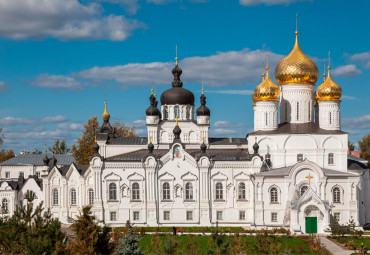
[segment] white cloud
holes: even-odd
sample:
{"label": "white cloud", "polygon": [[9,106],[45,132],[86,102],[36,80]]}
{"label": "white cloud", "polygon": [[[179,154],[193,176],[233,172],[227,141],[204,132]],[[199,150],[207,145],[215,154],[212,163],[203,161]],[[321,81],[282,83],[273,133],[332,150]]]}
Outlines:
{"label": "white cloud", "polygon": [[244,125],[241,123],[232,123],[228,121],[216,121],[213,125],[213,127],[221,128],[225,128],[240,127]]}
{"label": "white cloud", "polygon": [[350,60],[353,61],[365,61],[370,60],[370,51],[368,52],[359,53],[351,55],[350,56]]}
{"label": "white cloud", "polygon": [[53,37],[62,40],[96,40],[107,39],[115,41],[123,41],[130,35],[131,31],[143,26],[140,22],[126,18],[122,16],[113,15],[103,16],[103,8],[98,3],[83,4],[76,0],[0,0],[0,35],[14,39],[41,39],[49,37]]}
{"label": "white cloud", "polygon": [[343,119],[342,122],[342,124],[343,126],[355,129],[370,129],[370,115],[363,115],[363,116],[352,118]]}
{"label": "white cloud", "polygon": [[238,131],[230,129],[226,129],[221,128],[217,129],[211,131],[212,134],[217,136],[232,135],[238,134]]}
{"label": "white cloud", "polygon": [[253,90],[221,90],[217,91],[204,91],[207,93],[218,93],[223,94],[240,95],[253,95],[251,94],[255,91]]}
{"label": "white cloud", "polygon": [[341,99],[342,97],[342,99],[351,100],[357,100],[357,98],[352,96],[342,95]]}
{"label": "white cloud", "polygon": [[57,125],[57,127],[58,129],[74,131],[79,131],[83,130],[83,125],[79,123],[61,123]]}
{"label": "white cloud", "polygon": [[30,83],[30,84],[34,86],[41,87],[57,89],[80,90],[83,90],[82,84],[74,78],[66,76],[60,75],[56,75],[40,74],[37,78]]}
{"label": "white cloud", "polygon": [[67,117],[58,115],[60,116],[47,117],[39,119],[29,118],[25,118],[5,117],[1,119],[0,120],[0,125],[10,126],[13,125],[31,125],[43,123],[42,124],[58,123],[67,121],[68,119]]}
{"label": "white cloud", "polygon": [[135,125],[136,129],[138,127],[145,127],[146,125],[146,121],[144,120],[136,120],[132,122],[132,125]]}
{"label": "white cloud", "polygon": [[143,135],[147,133],[147,130],[145,129],[135,129],[135,135]]}
{"label": "white cloud", "polygon": [[340,66],[332,70],[331,73],[336,76],[351,77],[356,76],[362,73],[362,71],[357,68],[356,65],[352,64],[348,64],[350,65],[346,65]]}
{"label": "white cloud", "polygon": [[4,81],[0,81],[0,93],[3,92],[5,92],[9,90],[10,88],[10,86],[6,83]]}
{"label": "white cloud", "polygon": [[[218,87],[221,86],[238,86],[247,83],[255,85],[261,78],[259,74],[262,73],[262,60],[266,58],[266,52],[259,50],[251,51],[247,48],[240,51],[217,52],[217,54],[206,57],[191,57],[183,59],[179,64],[183,71],[182,78],[185,83],[200,83],[203,79],[206,86]],[[175,64],[171,62],[153,62],[151,63],[132,63],[124,65],[107,67],[94,67],[72,75],[74,76],[96,82],[107,81],[115,81],[125,86],[136,85],[148,85],[154,80],[155,84],[162,85],[170,85],[172,78],[171,70]],[[274,67],[283,56],[271,52],[269,56],[270,65]]]}
{"label": "white cloud", "polygon": [[248,6],[252,6],[264,4],[265,5],[288,5],[292,3],[309,1],[307,2],[313,2],[313,0],[239,0],[239,2],[241,5]]}

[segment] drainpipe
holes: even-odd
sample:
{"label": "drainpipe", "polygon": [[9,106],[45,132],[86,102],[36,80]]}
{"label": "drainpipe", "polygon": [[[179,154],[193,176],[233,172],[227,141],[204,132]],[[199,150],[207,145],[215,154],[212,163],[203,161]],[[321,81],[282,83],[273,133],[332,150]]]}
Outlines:
{"label": "drainpipe", "polygon": [[209,216],[210,224],[212,224],[212,202],[211,185],[211,170],[213,166],[214,162],[212,158],[210,158],[210,165],[208,169],[208,184],[209,200]]}
{"label": "drainpipe", "polygon": [[253,185],[253,225],[256,226],[255,219],[255,207],[256,195],[255,188],[254,175],[252,174],[250,175],[249,176],[249,177]]}
{"label": "drainpipe", "polygon": [[[148,223],[147,222],[147,216],[148,218],[147,211],[148,211],[147,208],[147,183],[145,183],[145,190],[144,188],[145,194],[145,220],[144,224]],[[142,160],[142,164],[145,174],[145,182],[149,181],[148,180],[147,177],[147,173],[144,160],[143,161],[144,157]],[[130,219],[131,215],[131,213],[129,216]]]}
{"label": "drainpipe", "polygon": [[158,170],[159,162],[160,160],[156,158],[156,163],[157,161],[155,168],[155,180],[154,185],[155,183],[156,202],[156,217],[157,225],[159,225],[159,191],[158,174],[159,168]]}

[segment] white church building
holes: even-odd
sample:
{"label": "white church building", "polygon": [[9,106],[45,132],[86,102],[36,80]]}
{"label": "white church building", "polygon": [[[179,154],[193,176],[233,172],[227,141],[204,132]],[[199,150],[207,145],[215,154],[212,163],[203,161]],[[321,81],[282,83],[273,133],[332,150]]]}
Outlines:
{"label": "white church building", "polygon": [[303,53],[298,43],[298,32],[296,32],[296,40],[292,52],[279,62],[275,69],[276,85],[270,78],[269,67],[253,93],[254,131],[241,138],[217,138],[209,137],[211,111],[206,105],[206,96],[202,93],[199,107],[195,108],[194,93],[184,88],[180,78],[182,71],[177,63],[172,70],[173,78],[172,87],[162,93],[159,108],[156,95],[149,95],[150,105],[146,110],[147,137],[117,137],[109,121],[110,117],[105,101],[105,110],[102,116],[104,121],[97,136],[93,154],[89,165],[78,165],[68,156],[38,158],[31,164],[19,164],[19,157],[0,163],[0,201],[2,205],[2,215],[11,215],[28,189],[36,192],[38,202],[43,201],[46,208],[50,208],[53,215],[65,223],[78,214],[83,206],[90,204],[95,215],[106,223],[115,226],[123,226],[128,219],[137,226],[211,226],[217,223],[222,226],[240,226],[252,228],[286,227],[294,233],[318,232],[322,233],[330,230],[329,226],[336,218],[342,225],[352,219],[359,227],[370,222],[370,195],[369,170],[362,160],[347,156],[348,133],[341,131],[340,117],[341,87],[333,81],[329,70],[322,84],[314,89],[320,75],[316,64]]}

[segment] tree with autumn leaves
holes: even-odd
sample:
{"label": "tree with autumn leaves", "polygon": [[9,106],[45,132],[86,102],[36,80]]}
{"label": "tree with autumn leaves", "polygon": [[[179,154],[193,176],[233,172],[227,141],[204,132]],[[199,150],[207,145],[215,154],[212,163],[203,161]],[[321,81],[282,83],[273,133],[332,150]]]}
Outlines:
{"label": "tree with autumn leaves", "polygon": [[[75,158],[78,164],[88,164],[90,156],[94,154],[93,146],[95,142],[95,137],[99,132],[101,125],[98,121],[97,116],[93,116],[84,124],[84,128],[82,136],[77,140],[77,144],[72,146],[71,150],[72,154]],[[124,124],[124,122],[120,122],[119,120],[115,120],[112,126],[114,128],[115,134],[120,137],[131,137],[135,136],[135,125],[131,128]]]}

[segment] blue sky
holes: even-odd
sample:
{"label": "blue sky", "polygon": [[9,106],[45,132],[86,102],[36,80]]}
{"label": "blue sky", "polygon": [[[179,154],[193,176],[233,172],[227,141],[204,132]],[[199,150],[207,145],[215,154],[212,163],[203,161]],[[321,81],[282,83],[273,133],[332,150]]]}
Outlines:
{"label": "blue sky", "polygon": [[243,137],[253,129],[253,113],[250,93],[261,80],[262,62],[268,51],[272,74],[278,61],[289,53],[294,44],[295,16],[298,12],[299,41],[303,51],[315,61],[322,75],[323,61],[331,50],[332,78],[344,89],[341,107],[342,129],[349,132],[350,140],[356,143],[365,134],[370,133],[370,55],[368,26],[370,22],[369,12],[370,1],[298,0],[95,0],[0,0],[0,126],[4,128],[5,141],[2,148],[16,151],[42,149],[45,143],[51,145],[56,138],[65,139],[70,147],[80,135],[82,126],[89,117],[102,114],[104,105],[104,93],[107,92],[108,108],[112,120],[117,119],[131,125],[136,124],[137,135],[145,135],[145,110],[148,106],[152,79],[158,95],[169,87],[172,80],[170,71],[174,64],[175,45],[178,45],[179,64],[183,71],[184,87],[194,91],[198,108],[202,80],[204,80],[208,106],[211,110],[211,136]]}

